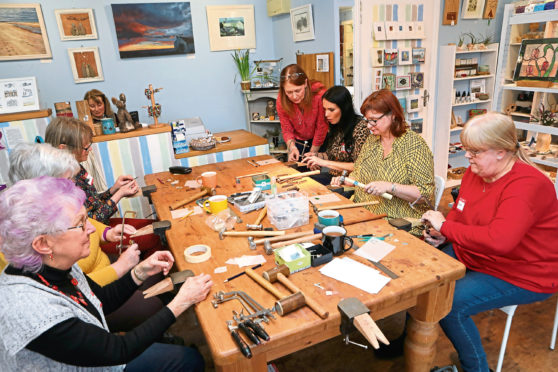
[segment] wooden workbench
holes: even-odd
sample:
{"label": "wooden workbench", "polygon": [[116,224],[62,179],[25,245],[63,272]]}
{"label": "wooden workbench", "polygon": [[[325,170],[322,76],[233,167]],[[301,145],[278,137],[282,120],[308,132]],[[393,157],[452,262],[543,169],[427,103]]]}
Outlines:
{"label": "wooden workbench", "polygon": [[[271,340],[251,349],[254,357],[248,360],[241,355],[227,330],[225,322],[232,319],[232,310],[240,310],[240,304],[235,301],[223,302],[216,310],[211,304],[212,295],[220,291],[242,290],[246,292],[265,307],[270,308],[276,302],[275,298],[245,275],[226,283],[222,281],[241,270],[237,267],[224,263],[227,259],[244,255],[263,254],[268,262],[256,271],[260,273],[275,266],[272,256],[266,256],[261,245],[254,251],[250,251],[246,237],[227,237],[223,240],[204,223],[208,215],[191,216],[182,221],[172,220],[168,206],[194,192],[174,188],[167,179],[178,179],[180,184],[187,180],[194,179],[205,171],[217,171],[218,194],[230,194],[251,189],[251,178],[243,178],[239,186],[235,186],[234,177],[266,170],[273,175],[297,172],[281,164],[253,167],[244,159],[197,167],[188,175],[171,175],[166,172],[145,176],[146,184],[156,185],[158,190],[151,196],[160,220],[172,221],[172,228],[167,231],[167,238],[179,269],[190,269],[197,273],[210,273],[215,283],[207,299],[196,306],[195,310],[218,371],[267,371],[265,363],[339,335],[340,315],[337,309],[338,302],[343,298],[356,297],[368,306],[374,319],[380,319],[406,309],[411,313],[405,347],[406,371],[430,371],[435,353],[435,345],[437,337],[437,322],[449,312],[452,303],[455,281],[465,275],[465,266],[429,245],[405,232],[395,229],[384,220],[380,220],[347,226],[348,234],[374,233],[378,235],[392,232],[394,236],[386,240],[397,247],[381,262],[398,275],[398,279],[392,280],[376,295],[369,294],[354,287],[322,275],[317,268],[310,268],[291,275],[290,279],[309,296],[322,305],[331,314],[323,321],[308,306],[265,324],[266,331],[270,334]],[[208,261],[197,264],[188,264],[183,256],[184,248],[197,243],[209,245],[212,249],[212,256]],[[328,189],[309,179],[299,187],[311,196],[329,193]],[[354,208],[341,211],[345,219],[371,213],[361,208]],[[255,211],[241,216],[244,220],[242,225],[237,224],[236,230],[245,230],[245,223],[253,223],[259,212]],[[310,208],[311,219],[309,225],[293,229],[289,232],[310,230],[317,218]],[[372,267],[366,260],[348,252],[344,255]],[[228,272],[214,275],[214,268],[228,266]],[[326,297],[325,291],[313,285],[318,282],[326,289],[334,293]],[[274,285],[284,293],[289,291],[280,284]],[[251,158],[258,160],[270,158],[268,155]],[[270,226],[267,217],[263,224]],[[347,203],[342,197],[338,203]],[[165,180],[164,186],[158,179]]]}

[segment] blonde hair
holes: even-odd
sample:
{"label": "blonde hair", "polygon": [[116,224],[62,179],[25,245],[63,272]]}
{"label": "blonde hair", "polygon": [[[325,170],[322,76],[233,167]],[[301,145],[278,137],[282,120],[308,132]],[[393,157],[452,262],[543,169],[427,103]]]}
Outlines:
{"label": "blonde hair", "polygon": [[72,117],[57,117],[46,127],[45,142],[46,142],[57,148],[61,145],[65,145],[69,150],[75,154],[79,154],[82,150],[85,143],[91,142],[93,135],[91,128],[80,120]]}
{"label": "blonde hair", "polygon": [[510,117],[496,112],[490,112],[486,114],[475,116],[467,122],[463,130],[460,135],[461,143],[467,148],[473,150],[483,150],[490,149],[507,151],[520,160],[532,166],[536,167],[518,143],[515,125]]}
{"label": "blonde hair", "polygon": [[87,92],[86,92],[84,96],[84,100],[86,100],[89,104],[89,100],[93,100],[96,103],[104,103],[104,115],[109,118],[114,116],[114,113],[111,107],[110,101],[109,100],[104,93],[99,90],[95,89],[93,89]]}

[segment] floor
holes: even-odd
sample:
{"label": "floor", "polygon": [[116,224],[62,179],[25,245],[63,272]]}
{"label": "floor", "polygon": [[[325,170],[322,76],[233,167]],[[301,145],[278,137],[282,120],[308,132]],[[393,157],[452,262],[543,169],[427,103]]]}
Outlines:
{"label": "floor", "polygon": [[[558,350],[553,351],[549,349],[553,321],[558,297],[554,296],[546,301],[518,307],[513,320],[502,370],[508,372],[532,372],[555,371],[558,365]],[[377,357],[371,349],[364,349],[357,346],[344,344],[340,336],[333,339],[276,360],[272,362],[280,372],[301,371],[319,371],[323,372],[350,371],[369,371],[398,372],[404,370],[404,360],[403,356],[384,359]],[[498,355],[507,315],[497,309],[476,315],[474,319],[481,334],[489,365],[492,369],[496,369]],[[179,318],[171,328],[170,332],[185,339],[186,344],[196,344],[206,360],[206,372],[215,371],[208,347],[198,326],[193,311],[189,310]],[[453,363],[459,367],[457,355],[451,344],[440,329],[434,366],[443,366]],[[440,204],[440,210],[444,213],[448,212],[447,204],[452,201],[447,189]],[[365,339],[359,334],[354,334],[349,338],[356,342],[366,344]]]}

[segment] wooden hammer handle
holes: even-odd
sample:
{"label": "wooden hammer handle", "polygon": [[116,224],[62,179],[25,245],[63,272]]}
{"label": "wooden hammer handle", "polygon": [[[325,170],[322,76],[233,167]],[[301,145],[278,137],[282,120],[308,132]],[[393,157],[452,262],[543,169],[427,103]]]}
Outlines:
{"label": "wooden hammer handle", "polygon": [[206,195],[209,191],[210,190],[205,190],[190,196],[180,201],[178,201],[170,205],[169,208],[170,210],[174,210],[179,208]]}
{"label": "wooden hammer handle", "polygon": [[281,177],[279,177],[275,180],[279,181],[282,181],[293,178],[303,177],[320,174],[321,171],[319,170],[314,170],[316,171],[312,171],[300,173],[295,174]]}
{"label": "wooden hammer handle", "polygon": [[355,224],[365,222],[371,221],[387,217],[387,214],[377,214],[379,215],[373,214],[375,215],[363,217],[351,219],[344,220],[343,223],[346,226]]}
{"label": "wooden hammer handle", "polygon": [[254,241],[255,244],[263,244],[267,239],[271,242],[279,241],[288,240],[308,235],[313,234],[313,230],[307,230],[309,231],[304,231],[295,233],[287,234],[282,236],[278,236],[271,238],[265,238],[259,239]]}
{"label": "wooden hammer handle", "polygon": [[286,234],[285,231],[224,231],[226,232],[222,232],[223,236],[282,236]]}
{"label": "wooden hammer handle", "polygon": [[245,269],[245,273],[249,276],[261,286],[265,289],[267,290],[279,299],[281,299],[286,297],[288,296],[284,294],[276,288],[269,282],[255,272],[250,268]]}
{"label": "wooden hammer handle", "polygon": [[318,315],[323,319],[325,319],[328,317],[329,313],[319,305],[316,301],[309,297],[303,292],[293,283],[286,277],[281,273],[277,273],[277,277],[280,282],[291,291],[294,293],[298,292],[302,293],[305,299],[306,304]]}
{"label": "wooden hammer handle", "polygon": [[346,209],[359,207],[369,205],[379,204],[379,202],[377,201],[369,201],[365,202],[355,203],[350,203],[338,205],[330,206],[322,206],[317,209],[319,211],[325,210],[329,210]]}
{"label": "wooden hammer handle", "polygon": [[323,236],[320,232],[319,234],[315,234],[307,236],[305,236],[295,239],[286,241],[282,241],[277,243],[272,244],[272,248],[274,249],[285,246],[298,243],[307,242],[317,239],[319,239]]}
{"label": "wooden hammer handle", "polygon": [[[352,184],[354,186],[359,187],[364,189],[365,187],[365,185],[357,181],[347,177],[345,178],[345,182]],[[391,200],[393,197],[393,195],[388,193],[384,193],[380,196],[388,200]]]}
{"label": "wooden hammer handle", "polygon": [[266,216],[267,212],[267,204],[262,210],[258,216],[254,223],[255,225],[259,225],[262,221],[265,216]]}

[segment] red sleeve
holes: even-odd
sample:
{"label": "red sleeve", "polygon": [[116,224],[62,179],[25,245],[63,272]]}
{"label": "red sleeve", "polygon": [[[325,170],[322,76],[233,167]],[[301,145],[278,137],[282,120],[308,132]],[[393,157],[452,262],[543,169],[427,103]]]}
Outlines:
{"label": "red sleeve", "polygon": [[313,146],[320,146],[324,143],[329,127],[329,125],[325,117],[325,111],[323,107],[322,101],[322,97],[326,90],[324,89],[320,90],[316,96],[317,102],[318,100],[317,106],[318,108],[317,113],[316,124],[316,128],[313,140]]}
{"label": "red sleeve", "polygon": [[290,117],[282,107],[280,96],[278,95],[276,102],[276,107],[279,118],[284,139],[285,143],[288,143],[290,140],[295,139],[293,125]]}

